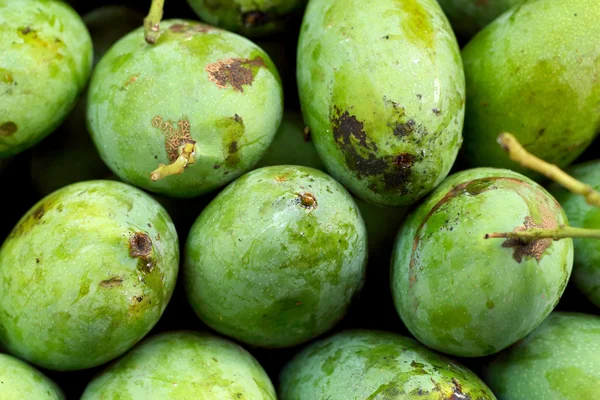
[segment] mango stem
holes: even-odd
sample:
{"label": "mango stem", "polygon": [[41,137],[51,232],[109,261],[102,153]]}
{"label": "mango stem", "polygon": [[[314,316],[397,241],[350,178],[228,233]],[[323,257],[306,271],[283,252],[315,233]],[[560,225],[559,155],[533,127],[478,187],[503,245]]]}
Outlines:
{"label": "mango stem", "polygon": [[485,239],[494,238],[501,238],[514,239],[526,242],[535,241],[541,239],[548,239],[558,240],[566,238],[587,238],[600,239],[600,229],[591,229],[579,228],[563,225],[555,229],[532,228],[526,230],[503,233],[494,233],[485,235]]}
{"label": "mango stem", "polygon": [[584,196],[587,203],[593,206],[600,207],[600,193],[595,191],[592,187],[575,179],[563,171],[557,166],[546,162],[530,153],[524,148],[512,134],[508,133],[502,133],[498,138],[498,142],[506,152],[507,151],[511,160],[517,162],[522,166],[542,174],[548,178],[556,182],[570,191],[576,194]]}
{"label": "mango stem", "polygon": [[158,168],[151,173],[151,180],[156,181],[164,178],[168,176],[179,174],[183,173],[186,167],[195,163],[195,141],[189,141],[179,148],[179,156],[174,162],[168,165],[160,164]]}
{"label": "mango stem", "polygon": [[159,29],[160,22],[163,16],[163,9],[165,0],[152,0],[150,10],[148,14],[144,20],[144,33],[146,42],[150,44],[155,44],[158,38],[159,34]]}

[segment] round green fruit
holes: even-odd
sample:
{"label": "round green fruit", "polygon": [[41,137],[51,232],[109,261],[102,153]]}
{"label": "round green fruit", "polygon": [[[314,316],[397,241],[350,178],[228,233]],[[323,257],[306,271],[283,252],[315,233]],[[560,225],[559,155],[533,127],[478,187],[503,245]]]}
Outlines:
{"label": "round green fruit", "polygon": [[487,166],[508,168],[537,179],[542,176],[514,163],[497,143],[498,136],[504,132],[511,132],[528,151],[550,163],[565,168],[582,153],[600,131],[600,114],[597,109],[600,102],[600,80],[597,75],[600,68],[600,23],[600,3],[596,0],[546,0],[523,2],[498,18],[484,29],[462,50],[467,85],[467,98],[464,137],[465,158],[474,166]]}
{"label": "round green fruit", "polygon": [[338,183],[323,172],[311,168],[296,166],[274,166],[255,170],[241,177],[222,191],[204,210],[191,229],[185,248],[184,276],[188,299],[198,316],[208,325],[217,331],[251,345],[274,348],[296,345],[316,337],[333,327],[343,316],[353,296],[362,286],[367,255],[367,241],[364,223],[357,207],[349,193]]}
{"label": "round green fruit", "polygon": [[310,400],[317,399],[340,400],[386,399],[420,399],[437,400],[454,399],[495,400],[494,395],[474,373],[459,364],[424,347],[412,339],[388,332],[358,330],[343,332],[312,344],[299,353],[282,371],[280,382],[280,400]]}
{"label": "round green fruit", "polygon": [[283,110],[283,98],[279,76],[269,57],[253,43],[236,34],[191,21],[169,20],[161,22],[161,33],[155,45],[146,44],[142,28],[135,30],[117,42],[98,63],[90,84],[87,109],[88,123],[92,137],[103,159],[112,171],[124,181],[151,191],[177,197],[195,197],[222,186],[249,170],[257,163],[269,146],[281,121]]}
{"label": "round green fruit", "polygon": [[576,313],[554,312],[537,328],[520,342],[496,356],[486,369],[484,378],[500,400],[578,400],[597,399],[600,388],[600,316]]}
{"label": "round green fruit", "polygon": [[83,22],[75,11],[61,1],[33,0],[0,0],[0,86],[0,158],[16,154],[34,145],[56,129],[73,108],[89,77],[91,71],[93,54],[90,36]]}
{"label": "round green fruit", "polygon": [[392,261],[392,290],[397,311],[410,332],[422,343],[433,349],[457,356],[477,357],[495,353],[511,345],[529,333],[547,317],[559,301],[571,274],[573,259],[573,244],[571,239],[558,240],[540,239],[530,242],[523,242],[517,239],[486,238],[486,234],[511,232],[532,228],[554,229],[567,224],[567,219],[561,207],[545,189],[523,175],[507,170],[487,168],[480,168],[459,172],[449,177],[415,209],[401,228],[397,238]]}
{"label": "round green fruit", "polygon": [[88,181],[67,186],[45,197],[23,216],[0,248],[0,284],[3,289],[0,298],[0,343],[10,352],[37,365],[53,370],[75,370],[97,366],[122,354],[148,333],[161,316],[173,292],[178,271],[179,251],[177,233],[166,211],[152,198],[140,190],[120,182],[102,181]]}
{"label": "round green fruit", "polygon": [[65,398],[59,387],[51,380],[35,368],[23,361],[6,354],[0,354],[0,398],[3,400],[21,400],[25,399],[46,400],[64,400]]}
{"label": "round green fruit", "polygon": [[112,399],[145,400],[188,400],[241,399],[264,400],[276,400],[275,390],[268,376],[256,359],[240,346],[228,340],[204,333],[183,331],[164,333],[147,339],[91,381],[80,400]]}

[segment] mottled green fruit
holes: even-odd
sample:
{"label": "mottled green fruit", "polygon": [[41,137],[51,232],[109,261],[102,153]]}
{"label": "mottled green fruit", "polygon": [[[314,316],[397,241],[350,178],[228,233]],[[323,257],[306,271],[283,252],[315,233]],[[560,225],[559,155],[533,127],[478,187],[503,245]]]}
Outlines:
{"label": "mottled green fruit", "polygon": [[[142,28],[135,30],[116,43],[99,62],[90,83],[87,114],[90,131],[102,158],[114,173],[125,181],[148,190],[176,197],[194,197],[222,186],[249,170],[257,163],[270,144],[280,124],[283,110],[283,99],[279,76],[269,57],[258,47],[241,36],[192,21],[169,20],[161,22],[161,34],[155,46],[145,43]],[[169,164],[178,159],[180,148],[190,141],[195,141],[195,164],[188,166],[183,173],[152,181],[151,174],[161,164]]]}
{"label": "mottled green fruit", "polygon": [[514,6],[525,0],[437,0],[448,18],[457,37],[462,40],[467,40],[469,39],[499,16]]}
{"label": "mottled green fruit", "polygon": [[465,154],[471,165],[509,168],[536,179],[542,177],[510,160],[497,142],[497,136],[503,132],[510,132],[533,154],[562,168],[570,164],[583,152],[600,130],[600,114],[597,109],[600,102],[600,40],[600,23],[600,3],[596,0],[535,0],[528,1],[504,14],[478,34],[463,50],[463,56],[467,86],[467,107],[464,135]]}
{"label": "mottled green fruit", "polygon": [[449,177],[410,215],[398,234],[392,262],[392,290],[397,311],[410,332],[422,343],[434,349],[457,356],[483,356],[498,352],[527,335],[547,317],[559,301],[571,274],[573,259],[573,244],[571,239],[556,240],[544,239],[526,243],[510,239],[485,238],[486,234],[533,228],[552,229],[567,223],[567,218],[557,201],[538,184],[518,173],[503,169],[479,168],[459,172]]}
{"label": "mottled green fruit", "polygon": [[191,229],[186,246],[185,261],[185,281],[188,298],[198,316],[208,325],[219,332],[249,344],[266,347],[283,347],[296,345],[318,336],[333,327],[343,316],[352,298],[362,286],[367,255],[367,241],[364,223],[357,207],[350,195],[341,185],[324,173],[315,169],[297,166],[273,166],[255,170],[243,176],[222,191],[201,214]]}
{"label": "mottled green fruit", "polygon": [[[600,240],[594,239],[574,239],[575,254],[573,272],[573,280],[578,289],[596,306],[600,307]],[[558,184],[553,184],[549,189],[563,207],[571,225],[575,227],[593,229],[600,229],[600,208],[589,205],[583,196],[574,194],[568,191]],[[566,171],[574,178],[591,186],[595,191],[600,191],[600,160],[595,160],[574,166]]]}
{"label": "mottled green fruit", "polygon": [[600,322],[599,316],[576,313],[554,312],[537,328],[524,339],[514,346],[499,354],[488,367],[484,377],[500,400],[589,400],[598,398],[600,391]]}
{"label": "mottled green fruit", "polygon": [[299,353],[283,370],[281,375],[280,400],[407,400],[411,399],[428,400],[470,399],[475,400],[495,400],[494,395],[474,373],[459,364],[424,347],[412,339],[388,332],[356,330],[344,332],[312,344]]}
{"label": "mottled green fruit", "polygon": [[376,0],[367,2],[360,0],[311,0],[307,8],[300,36],[298,51],[298,84],[303,113],[318,152],[330,173],[360,198],[368,202],[392,206],[412,204],[436,187],[447,175],[456,157],[462,141],[461,133],[464,115],[464,77],[458,45],[446,18],[435,0]]}
{"label": "mottled green fruit", "polygon": [[16,154],[34,145],[53,131],[64,119],[73,108],[90,75],[93,55],[90,36],[84,24],[76,12],[63,2],[48,0],[0,0],[0,89],[0,158]]}
{"label": "mottled green fruit", "polygon": [[81,399],[86,400],[117,400],[186,400],[190,399],[199,400],[231,399],[236,400],[276,400],[275,390],[268,376],[256,359],[240,346],[228,340],[205,333],[183,331],[164,333],[147,339],[95,378],[87,387]]}
{"label": "mottled green fruit", "polygon": [[0,354],[0,398],[3,400],[21,400],[25,399],[46,400],[64,400],[65,398],[59,387],[51,380],[39,371],[25,362],[9,355],[5,354]]}
{"label": "mottled green fruit", "polygon": [[97,366],[122,354],[148,333],[161,316],[173,292],[178,271],[179,251],[177,233],[166,211],[146,193],[123,183],[108,181],[90,181],[69,185],[45,197],[23,216],[0,248],[0,284],[3,289],[0,298],[0,343],[12,353],[42,367],[58,370],[74,370]]}
{"label": "mottled green fruit", "polygon": [[289,24],[291,16],[300,13],[308,0],[188,0],[189,4],[202,20],[210,24],[232,31],[240,33],[246,36],[256,37],[283,31]]}

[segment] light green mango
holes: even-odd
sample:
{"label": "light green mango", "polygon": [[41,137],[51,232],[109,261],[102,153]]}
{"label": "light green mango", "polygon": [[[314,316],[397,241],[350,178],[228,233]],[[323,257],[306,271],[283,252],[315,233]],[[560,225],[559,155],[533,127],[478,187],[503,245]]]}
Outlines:
{"label": "light green mango", "polygon": [[0,354],[0,399],[5,400],[64,400],[65,398],[60,388],[51,380],[35,368],[23,361],[19,359],[6,354]]}

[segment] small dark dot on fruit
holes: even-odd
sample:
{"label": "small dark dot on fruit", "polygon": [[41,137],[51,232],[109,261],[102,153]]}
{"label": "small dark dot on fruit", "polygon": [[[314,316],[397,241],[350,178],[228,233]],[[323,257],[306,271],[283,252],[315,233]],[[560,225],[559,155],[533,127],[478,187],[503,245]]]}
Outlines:
{"label": "small dark dot on fruit", "polygon": [[158,158],[156,154],[154,157],[156,160]]}
{"label": "small dark dot on fruit", "polygon": [[40,262],[39,258],[36,258],[36,263],[39,263]]}

